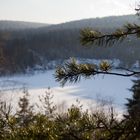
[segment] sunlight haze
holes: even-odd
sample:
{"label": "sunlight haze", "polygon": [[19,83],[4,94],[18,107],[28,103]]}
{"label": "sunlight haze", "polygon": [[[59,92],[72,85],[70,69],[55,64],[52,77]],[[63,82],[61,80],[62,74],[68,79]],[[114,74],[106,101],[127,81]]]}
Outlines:
{"label": "sunlight haze", "polygon": [[135,12],[135,6],[138,2],[135,0],[0,0],[0,20],[11,20],[30,21],[34,22],[51,23],[55,23],[53,24],[60,23],[75,20],[89,18],[97,17],[101,17],[115,15],[119,15],[134,14]]}

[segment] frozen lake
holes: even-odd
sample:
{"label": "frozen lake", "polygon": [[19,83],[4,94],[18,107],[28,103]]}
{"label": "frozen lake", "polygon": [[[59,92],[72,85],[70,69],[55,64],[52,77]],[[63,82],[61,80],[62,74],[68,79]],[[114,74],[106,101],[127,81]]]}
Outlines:
{"label": "frozen lake", "polygon": [[64,101],[68,104],[72,104],[77,99],[81,100],[83,104],[84,103],[87,102],[85,103],[91,104],[91,102],[97,102],[98,99],[109,100],[113,101],[114,104],[119,108],[124,108],[124,104],[127,102],[126,98],[130,98],[132,94],[129,90],[132,86],[133,84],[132,79],[134,79],[133,77],[129,78],[116,76],[106,75],[100,75],[90,79],[82,79],[79,83],[73,84],[68,84],[63,87],[64,88],[60,87],[60,84],[55,81],[54,76],[54,70],[52,70],[42,73],[37,73],[34,75],[20,75],[9,77],[5,77],[0,79],[1,83],[1,94],[2,99],[6,100],[7,101],[12,101],[12,103],[16,106],[18,98],[20,95],[21,91],[14,90],[12,91],[8,91],[5,89],[15,88],[25,86],[28,90],[29,88],[30,97],[33,103],[39,102],[38,101],[37,97],[38,98],[42,93],[43,95],[49,86],[51,92],[54,96],[54,102],[56,103],[60,103]]}

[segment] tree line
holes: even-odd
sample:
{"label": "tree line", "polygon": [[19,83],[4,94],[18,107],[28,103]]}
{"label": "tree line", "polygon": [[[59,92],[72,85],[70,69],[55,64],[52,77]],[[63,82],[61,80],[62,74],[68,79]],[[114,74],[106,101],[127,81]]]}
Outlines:
{"label": "tree line", "polygon": [[[5,59],[3,62],[5,63],[5,67],[3,64],[0,74],[8,73],[25,72],[27,68],[32,68],[38,65],[47,65],[48,61],[55,60],[59,60],[57,59],[63,60],[67,59],[71,57],[87,58],[94,59],[119,59],[121,62],[121,66],[130,67],[138,60],[138,63],[140,59],[139,52],[140,50],[139,45],[139,41],[136,36],[130,37],[126,39],[121,43],[114,44],[114,46],[106,47],[99,46],[94,43],[94,47],[90,47],[82,46],[79,40],[80,38],[80,32],[82,28],[88,25],[106,33],[108,32],[112,32],[122,23],[127,20],[139,22],[132,16],[121,17],[112,17],[100,19],[92,19],[73,22],[58,25],[54,25],[35,29],[16,30],[8,31],[1,30],[0,35],[1,33],[1,57]],[[110,21],[115,21],[108,27],[104,26],[104,24]],[[116,21],[119,23],[115,24],[115,22]],[[99,26],[97,26],[99,22]]]}

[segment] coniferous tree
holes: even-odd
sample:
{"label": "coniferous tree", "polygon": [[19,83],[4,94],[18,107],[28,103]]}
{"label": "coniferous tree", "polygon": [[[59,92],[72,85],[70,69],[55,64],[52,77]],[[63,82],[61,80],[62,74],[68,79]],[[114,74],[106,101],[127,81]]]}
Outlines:
{"label": "coniferous tree", "polygon": [[20,125],[24,127],[28,125],[32,120],[33,118],[32,119],[33,110],[33,106],[31,106],[29,105],[29,101],[28,97],[29,95],[27,90],[25,89],[23,89],[24,96],[20,98],[18,103],[19,107],[19,110],[17,111],[17,115],[19,119],[20,123]]}
{"label": "coniferous tree", "polygon": [[[124,71],[125,69],[126,73],[122,73],[114,72],[111,71],[111,66],[112,65],[107,62],[103,61],[98,65],[90,64],[80,64],[73,59],[69,62],[65,63],[62,67],[58,67],[56,71],[56,75],[55,76],[57,81],[61,83],[63,85],[67,82],[75,82],[79,81],[81,77],[89,78],[91,76],[102,74],[110,75],[114,75],[128,77],[140,74],[140,70],[138,71],[132,70],[128,68],[119,68]],[[81,31],[81,43],[84,45],[90,45],[95,44],[101,46],[108,46],[112,45],[117,41],[122,42],[126,37],[131,36],[135,36],[140,39],[140,25],[128,23],[129,24],[124,25],[124,27],[116,30],[115,32],[109,34],[105,34],[90,28],[87,28]],[[140,117],[139,119],[140,113],[140,80],[136,81],[135,82],[135,83],[131,90],[133,92],[133,96],[132,99],[128,99],[128,103],[126,104],[128,112],[128,114],[123,116],[125,117],[124,121],[123,119],[122,128],[118,130],[123,130],[118,135],[122,135],[121,139],[135,140],[139,140],[140,138],[140,133],[139,135],[140,129]],[[136,8],[137,14],[138,16],[140,12],[140,6],[139,4],[137,10]]]}
{"label": "coniferous tree", "polygon": [[140,138],[140,133],[139,135],[140,127],[140,78],[139,80],[135,80],[134,83],[134,84],[131,89],[131,90],[133,94],[131,99],[127,99],[128,101],[128,103],[126,105],[128,114],[126,115],[124,115],[124,116],[126,120],[126,129],[128,130],[130,138],[136,139]]}
{"label": "coniferous tree", "polygon": [[128,103],[126,104],[128,111],[130,117],[135,118],[139,118],[140,114],[140,80],[135,80],[134,83],[133,87],[131,89],[132,93],[133,91],[132,99],[128,99]]}

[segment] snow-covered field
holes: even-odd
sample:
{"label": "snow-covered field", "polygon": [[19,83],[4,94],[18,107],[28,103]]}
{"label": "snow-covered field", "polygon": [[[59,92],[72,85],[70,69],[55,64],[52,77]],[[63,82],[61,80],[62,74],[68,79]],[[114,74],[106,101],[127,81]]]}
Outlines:
{"label": "snow-covered field", "polygon": [[[87,80],[83,79],[78,83],[74,84],[68,84],[64,86],[66,87],[60,87],[60,84],[56,82],[53,75],[55,71],[51,70],[43,73],[37,73],[34,75],[20,75],[9,77],[4,77],[0,79],[0,84],[1,90],[0,94],[2,99],[8,102],[12,102],[12,103],[16,108],[18,100],[21,95],[22,90],[16,90],[16,88],[22,88],[23,86],[29,89],[30,97],[32,103],[34,104],[39,102],[38,97],[45,93],[48,89],[49,88],[50,88],[50,92],[54,95],[53,102],[54,100],[55,104],[60,104],[65,102],[65,105],[69,105],[73,103],[78,99],[79,99],[84,106],[91,106],[100,100],[106,100],[113,101],[113,103],[118,109],[123,110],[125,106],[123,105],[127,102],[126,98],[130,98],[132,94],[129,90],[133,84],[131,80],[135,78],[128,78],[116,76],[105,75],[95,76],[94,78],[88,79]],[[7,89],[9,89],[14,89],[11,91]]]}

